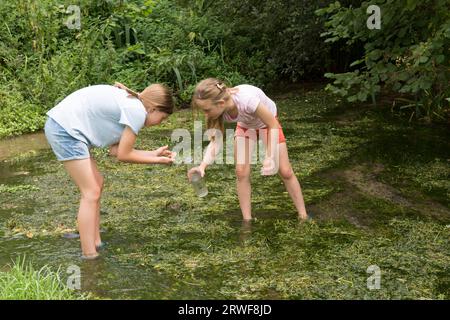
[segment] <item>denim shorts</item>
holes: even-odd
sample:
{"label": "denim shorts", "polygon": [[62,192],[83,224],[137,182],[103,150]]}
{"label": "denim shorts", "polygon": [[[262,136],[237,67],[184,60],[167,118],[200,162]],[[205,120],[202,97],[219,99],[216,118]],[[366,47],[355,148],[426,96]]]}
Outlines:
{"label": "denim shorts", "polygon": [[73,137],[61,126],[54,120],[49,116],[44,127],[46,137],[52,149],[56,156],[59,161],[65,161],[79,159],[85,159],[90,158],[90,154],[88,145],[84,142],[77,139]]}

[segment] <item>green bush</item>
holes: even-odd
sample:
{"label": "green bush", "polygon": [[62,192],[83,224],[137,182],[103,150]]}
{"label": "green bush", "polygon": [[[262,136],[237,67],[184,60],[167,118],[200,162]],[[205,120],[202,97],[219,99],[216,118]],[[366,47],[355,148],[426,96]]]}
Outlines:
{"label": "green bush", "polygon": [[[410,0],[406,1],[387,0],[389,1],[365,1],[359,6],[344,7],[337,1],[326,8],[318,10],[317,14],[328,17],[326,24],[328,31],[323,34],[327,42],[346,41],[347,46],[364,45],[364,55],[352,63],[353,70],[346,73],[327,73],[326,77],[333,79],[333,83],[328,85],[327,89],[346,98],[350,101],[365,101],[371,97],[374,102],[383,85],[398,96],[407,95],[396,100],[401,102],[401,109],[411,109],[410,116],[424,117],[428,119],[445,120],[450,119],[450,12],[447,0],[429,1]],[[377,4],[381,10],[381,29],[372,30],[365,26],[369,16],[366,11],[369,5]]]}
{"label": "green bush", "polygon": [[236,66],[242,73],[255,79],[257,84],[269,84],[281,79],[287,79],[291,81],[321,77],[332,61],[330,54],[330,46],[321,39],[320,35],[324,30],[324,19],[315,15],[315,10],[320,8],[321,2],[308,0],[243,0],[238,3],[225,0],[180,0],[180,2],[191,7],[200,14],[207,16],[218,25],[226,26],[226,30],[221,33],[220,41],[214,45],[221,45],[226,63]]}
{"label": "green bush", "polygon": [[[0,137],[29,132],[42,128],[45,113],[70,93],[85,86],[120,81],[137,90],[143,90],[149,83],[162,82],[173,88],[179,106],[188,107],[194,85],[203,78],[218,77],[230,84],[251,83],[260,86],[276,84],[281,80],[295,81],[320,77],[324,74],[335,81],[327,88],[353,101],[364,101],[369,98],[375,99],[383,86],[395,92],[403,110],[411,110],[410,114],[435,119],[445,119],[450,117],[449,67],[450,20],[446,0],[432,1],[374,1],[383,8],[382,30],[370,30],[365,27],[367,16],[365,10],[369,3],[355,0],[344,0],[342,6],[340,2],[301,0],[244,0],[237,3],[224,0],[179,0],[89,1],[30,0],[26,1],[0,1],[0,10],[3,26],[0,30],[0,86],[1,102]],[[66,24],[70,17],[67,8],[74,3],[80,7],[81,29],[68,28]]]}
{"label": "green bush", "polygon": [[0,87],[0,101],[2,101],[0,108],[0,138],[35,131],[43,127],[45,120],[45,118],[40,108],[37,107],[24,99],[20,93],[4,87]]}
{"label": "green bush", "polygon": [[0,11],[5,27],[0,29],[0,78],[5,85],[0,88],[2,117],[0,121],[0,137],[31,132],[43,127],[46,112],[73,91],[92,84],[122,82],[135,89],[142,90],[150,83],[164,82],[173,88],[180,107],[189,104],[194,85],[203,78],[214,76],[222,78],[231,84],[252,81],[250,77],[244,77],[238,68],[224,62],[223,48],[216,46],[227,27],[223,24],[213,26],[209,17],[197,15],[187,8],[183,8],[168,0],[114,1],[78,1],[81,17],[81,29],[69,29],[65,24],[70,16],[66,11],[72,1],[61,2],[54,0],[39,1],[34,0],[23,2],[0,2]]}

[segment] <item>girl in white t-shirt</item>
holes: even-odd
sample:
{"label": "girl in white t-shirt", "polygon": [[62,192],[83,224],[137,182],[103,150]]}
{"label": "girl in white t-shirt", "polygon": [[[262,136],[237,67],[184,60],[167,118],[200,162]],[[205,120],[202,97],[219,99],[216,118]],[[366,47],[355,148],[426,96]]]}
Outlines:
{"label": "girl in white t-shirt", "polygon": [[251,198],[250,167],[253,150],[259,135],[266,146],[266,153],[261,171],[262,175],[273,175],[278,172],[282,179],[288,192],[296,207],[300,219],[305,220],[309,218],[306,211],[300,185],[294,173],[289,160],[285,137],[277,116],[277,109],[275,103],[265,95],[261,89],[250,85],[240,85],[230,89],[221,81],[210,77],[200,82],[195,89],[192,102],[194,106],[203,111],[206,117],[208,129],[216,129],[216,134],[212,136],[211,141],[206,150],[204,158],[200,165],[189,170],[188,175],[190,180],[194,171],[204,176],[206,167],[213,162],[222,145],[221,139],[216,139],[217,135],[223,137],[224,126],[222,122],[237,122],[234,143],[234,154],[236,166],[237,190],[240,206],[244,220],[251,220]]}
{"label": "girl in white t-shirt", "polygon": [[102,246],[100,235],[100,199],[103,187],[103,178],[97,168],[95,160],[91,157],[89,149],[93,147],[110,147],[110,154],[117,157],[119,161],[134,163],[153,164],[172,164],[174,155],[166,146],[153,151],[135,150],[134,146],[138,132],[143,127],[158,125],[173,112],[173,102],[171,94],[167,87],[159,84],[153,84],[140,93],[135,92],[129,89],[122,84],[116,82],[115,86],[105,85],[97,85],[84,88],[72,93],[47,113],[48,117],[45,126],[45,134],[58,160],[63,162],[65,168],[80,190],[81,196],[80,205],[77,219],[82,251],[84,259],[92,259],[98,256],[97,250]]}

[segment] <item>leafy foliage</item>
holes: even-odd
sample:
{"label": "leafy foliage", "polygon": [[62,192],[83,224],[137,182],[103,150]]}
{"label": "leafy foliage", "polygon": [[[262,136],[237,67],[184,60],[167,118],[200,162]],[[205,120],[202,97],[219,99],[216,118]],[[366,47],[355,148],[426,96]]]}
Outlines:
{"label": "leafy foliage", "polygon": [[[448,1],[444,0],[434,1],[418,1],[414,0],[402,1],[387,0],[389,1],[365,1],[358,7],[345,7],[338,1],[316,12],[321,16],[326,16],[329,20],[325,23],[328,31],[323,34],[328,42],[345,41],[347,45],[364,44],[364,54],[352,64],[353,70],[345,73],[328,73],[324,76],[335,80],[327,88],[333,92],[345,97],[350,101],[365,101],[371,97],[375,101],[376,94],[380,93],[383,85],[398,95],[407,95],[397,100],[402,102],[402,109],[411,108],[411,116],[445,120],[450,118],[450,67],[450,13]],[[368,6],[376,4],[381,8],[381,29],[372,30],[365,26],[369,16],[366,12]]]}
{"label": "leafy foliage", "polygon": [[321,77],[331,61],[329,54],[330,46],[320,38],[320,33],[325,30],[323,25],[324,19],[316,16],[314,12],[320,6],[323,1],[297,0],[285,0],[281,1],[265,0],[243,0],[238,3],[224,0],[213,1],[209,0],[196,1],[180,1],[189,4],[200,14],[210,17],[220,25],[227,26],[226,32],[222,33],[221,49],[226,63],[232,64],[246,75],[250,75],[261,84],[266,84],[282,78],[292,81],[314,77]]}
{"label": "leafy foliage", "polygon": [[[238,3],[222,0],[191,0],[75,1],[80,9],[80,28],[68,28],[74,13],[68,10],[74,1],[32,0],[28,1],[1,1],[0,6],[2,25],[0,32],[0,94],[1,99],[0,138],[37,130],[43,127],[46,112],[71,92],[91,84],[122,82],[139,91],[150,83],[164,82],[173,88],[180,107],[188,106],[195,83],[205,77],[220,77],[231,85],[248,82],[259,86],[277,85],[280,81],[297,81],[325,76],[333,80],[328,89],[353,101],[375,100],[382,93],[382,88],[393,92],[402,111],[432,120],[443,120],[449,118],[450,88],[449,51],[450,21],[447,1],[369,1],[345,0],[340,2],[300,0],[243,0]],[[382,9],[382,30],[369,30],[366,26],[367,15],[366,9],[369,4],[378,4]]]}
{"label": "leafy foliage", "polygon": [[71,2],[63,4],[56,0],[38,1],[34,0],[24,2],[0,2],[0,10],[5,28],[0,28],[0,80],[1,107],[0,137],[29,132],[42,128],[45,112],[73,91],[90,84],[121,82],[140,90],[150,83],[163,82],[173,87],[181,105],[189,103],[194,84],[202,78],[212,76],[220,77],[232,84],[250,81],[234,68],[224,63],[217,45],[226,25],[212,28],[208,17],[202,17],[167,0],[115,1],[80,1],[81,29],[68,28],[67,23],[71,17],[67,10]]}

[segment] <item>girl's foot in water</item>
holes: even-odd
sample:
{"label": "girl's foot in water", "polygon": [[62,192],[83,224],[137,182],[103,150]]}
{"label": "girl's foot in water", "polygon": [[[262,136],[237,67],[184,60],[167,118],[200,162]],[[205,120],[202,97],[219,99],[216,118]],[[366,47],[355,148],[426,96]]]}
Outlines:
{"label": "girl's foot in water", "polygon": [[82,255],[81,258],[83,260],[93,260],[97,259],[100,255],[98,253],[94,253],[92,254]]}
{"label": "girl's foot in water", "polygon": [[70,239],[76,239],[80,238],[80,237],[79,233],[64,233],[63,236],[63,238]]}
{"label": "girl's foot in water", "polygon": [[312,222],[314,221],[311,213],[307,214],[305,215],[307,216],[300,216],[299,214],[298,219],[302,222]]}
{"label": "girl's foot in water", "polygon": [[96,249],[99,250],[100,250],[104,249],[107,244],[106,242],[101,241],[97,246],[96,244]]}

